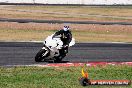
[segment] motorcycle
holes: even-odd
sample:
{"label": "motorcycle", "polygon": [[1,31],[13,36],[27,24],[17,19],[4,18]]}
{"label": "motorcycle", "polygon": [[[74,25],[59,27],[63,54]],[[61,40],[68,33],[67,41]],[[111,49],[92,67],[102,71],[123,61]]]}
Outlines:
{"label": "motorcycle", "polygon": [[75,40],[73,37],[70,43],[69,42],[69,46],[63,46],[63,42],[61,41],[60,36],[55,36],[57,37],[52,38],[54,34],[52,34],[52,35],[47,37],[43,43],[43,46],[41,50],[36,54],[35,59],[36,62],[47,61],[51,61],[51,60],[55,62],[61,62],[63,58],[67,55],[68,51],[68,48],[74,45],[75,44]]}

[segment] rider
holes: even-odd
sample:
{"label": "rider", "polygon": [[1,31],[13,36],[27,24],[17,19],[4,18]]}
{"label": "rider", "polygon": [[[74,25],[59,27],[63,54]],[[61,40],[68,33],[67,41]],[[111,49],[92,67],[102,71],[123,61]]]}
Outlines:
{"label": "rider", "polygon": [[68,29],[70,29],[69,26],[64,26],[63,29],[60,30],[55,33],[52,38],[56,37],[56,36],[60,35],[60,38],[63,43],[63,45],[64,47],[69,46],[69,42],[70,43],[72,39],[72,35],[70,30]]}
{"label": "rider", "polygon": [[[64,26],[63,29],[60,30],[55,33],[52,38],[53,38],[60,35],[60,38],[63,43],[63,48],[64,49],[60,50],[61,55],[62,54],[68,53],[68,49],[69,43],[70,43],[72,39],[72,35],[70,30],[68,29],[70,29],[69,26]],[[65,50],[66,50],[66,51],[65,52]]]}

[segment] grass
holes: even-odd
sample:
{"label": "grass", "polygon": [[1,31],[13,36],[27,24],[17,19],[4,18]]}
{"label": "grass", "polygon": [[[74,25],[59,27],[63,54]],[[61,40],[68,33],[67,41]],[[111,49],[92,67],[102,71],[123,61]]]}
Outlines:
{"label": "grass", "polygon": [[[132,6],[126,7],[128,6],[123,7],[119,6],[120,7],[108,7],[110,6],[102,7],[97,7],[81,6],[6,6],[8,7],[1,8],[1,11],[0,16],[6,18],[4,17],[11,18],[23,18],[40,19],[51,19],[58,20],[56,19],[65,20],[85,20],[108,21],[130,21],[132,20],[131,16],[132,12]],[[113,17],[106,17],[106,15],[111,16]],[[121,17],[118,17],[119,16]]]}
{"label": "grass", "polygon": [[[131,6],[127,7],[122,7],[124,6],[120,7],[122,6],[116,7],[108,6],[104,7],[106,6],[102,7],[104,6],[100,7],[96,7],[84,6],[15,6],[11,8],[20,9],[37,10],[41,10],[45,11],[58,12],[68,13],[72,12],[70,13],[75,13],[79,14],[80,13],[90,14],[97,15],[95,14],[108,15],[113,15],[122,16],[127,16],[125,15],[130,16],[132,15],[130,13],[132,12],[131,8],[132,10],[132,7]],[[123,14],[120,14],[121,13]]]}
{"label": "grass", "polygon": [[52,31],[37,30],[21,30],[13,29],[15,30],[6,29],[2,30],[1,28],[0,33],[1,41],[36,41],[34,40],[38,41],[41,40],[41,41],[45,39],[45,38],[53,33]]}
{"label": "grass", "polygon": [[[60,67],[56,68],[52,67],[47,68],[35,67],[20,67],[4,68],[0,67],[0,88],[63,88],[83,88],[79,83],[78,78],[82,77],[81,74],[81,67]],[[132,80],[132,70],[131,72],[132,67],[130,66],[113,66],[101,67],[97,66],[99,67],[85,67],[85,71],[87,71],[89,75],[89,78],[94,80],[99,79],[117,79],[117,80],[121,79],[125,79]],[[90,88],[131,88],[132,86],[132,85],[128,86],[90,86]]]}
{"label": "grass", "polygon": [[[67,67],[61,68],[63,67],[56,68],[52,67],[48,68],[34,67],[16,67],[8,68],[0,67],[0,88],[84,88],[78,83],[78,78],[81,77],[81,67],[73,67],[65,68]],[[57,7],[51,6],[12,6],[8,6],[3,9],[2,7],[1,10],[0,16],[5,18],[22,18],[43,19],[51,19],[72,20],[90,20],[111,21],[131,21],[131,19],[123,17],[123,18],[102,17],[98,17],[94,15],[100,15],[121,16],[131,16],[132,12],[131,6],[129,7],[99,7],[67,6],[55,6]],[[99,25],[71,25],[73,35],[75,38],[77,42],[132,42],[132,33],[131,26],[119,26],[111,25],[113,26]],[[58,29],[60,29],[60,25],[58,24],[32,24],[34,23],[29,24],[7,23],[0,23],[0,41],[33,41],[38,40],[36,41],[41,41],[47,37],[49,35],[53,33]],[[132,67],[128,66],[113,66],[101,67],[97,66],[99,67],[88,67],[84,69],[89,73],[90,80],[91,79],[125,79],[132,80]],[[132,85],[128,86],[90,86],[90,88],[132,88]],[[27,11],[22,11],[22,10],[26,10]],[[84,14],[82,15],[79,14]]]}
{"label": "grass", "polygon": [[[132,42],[132,36],[131,34],[132,32],[127,30],[128,31],[112,30],[98,30],[94,29],[96,30],[72,30],[73,37],[76,39],[76,42]],[[56,31],[58,30],[50,30],[34,29],[23,29],[21,26],[18,30],[18,28],[14,29],[16,28],[1,28],[0,31],[0,41],[43,41],[46,37],[50,35]]]}
{"label": "grass", "polygon": [[[53,33],[54,33],[54,31],[42,30],[17,30],[3,29],[5,30],[0,30],[0,35],[1,39],[0,40],[3,41],[41,41],[45,39],[45,38]],[[71,31],[73,32],[73,36],[74,36],[77,42],[111,42],[109,41],[114,42],[131,42],[132,40],[132,35],[122,35],[114,34],[114,35],[110,33],[99,33],[86,31],[82,32],[84,31]]]}
{"label": "grass", "polygon": [[[123,22],[132,20],[131,16],[132,12],[132,6],[108,6],[102,7],[78,6],[4,6],[2,7],[1,5],[0,11],[1,9],[0,17],[3,18],[24,18],[39,19],[58,20],[71,20],[73,21],[78,20],[82,20],[89,21],[87,20],[98,21],[123,21]],[[70,26],[72,30],[73,35],[75,38],[77,42],[132,42],[132,29],[131,31],[132,26],[130,24],[129,26],[123,25],[97,25],[79,24],[70,24]],[[49,35],[55,32],[56,30],[61,29],[62,26],[63,28],[63,24],[51,24],[23,23],[18,23],[0,22],[0,41],[41,41],[47,37]],[[111,17],[104,17],[107,15],[109,16],[113,16]],[[119,17],[118,19],[118,16],[121,16],[121,18]],[[101,16],[104,15],[106,15],[105,16]],[[117,15],[117,19],[116,17]]]}

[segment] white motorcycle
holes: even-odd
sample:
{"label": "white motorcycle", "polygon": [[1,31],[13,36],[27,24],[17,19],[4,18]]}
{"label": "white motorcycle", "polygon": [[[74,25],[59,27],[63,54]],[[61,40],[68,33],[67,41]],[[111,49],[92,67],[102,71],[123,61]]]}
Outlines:
{"label": "white motorcycle", "polygon": [[[35,59],[36,62],[46,61],[50,61],[51,60],[55,62],[61,62],[62,60],[66,55],[68,51],[68,46],[67,49],[63,46],[63,42],[61,41],[60,36],[58,36],[54,38],[51,37],[55,34],[51,34],[53,35],[47,37],[43,43],[44,43],[44,45],[40,51],[36,54]],[[69,42],[69,47],[73,46],[75,44],[75,40],[73,37],[70,43]],[[62,56],[61,50],[65,51],[65,54],[64,52]]]}

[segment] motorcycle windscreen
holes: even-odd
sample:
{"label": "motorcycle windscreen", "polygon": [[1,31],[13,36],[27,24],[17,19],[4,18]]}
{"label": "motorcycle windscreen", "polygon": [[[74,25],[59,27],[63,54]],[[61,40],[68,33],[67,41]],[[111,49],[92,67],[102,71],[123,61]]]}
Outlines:
{"label": "motorcycle windscreen", "polygon": [[61,38],[52,38],[53,35],[49,36],[45,39],[45,45],[48,46],[55,47],[59,49],[62,47],[63,43],[60,39]]}

